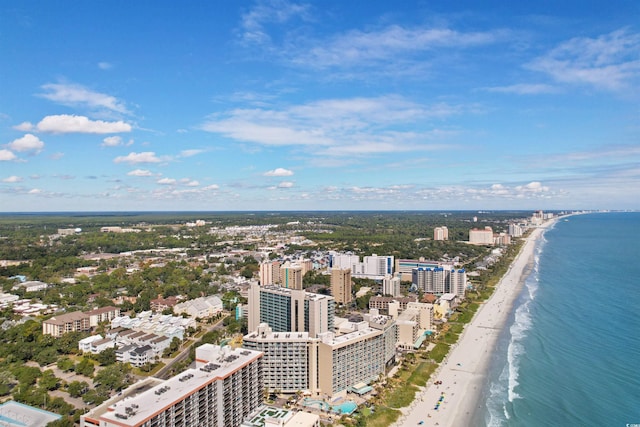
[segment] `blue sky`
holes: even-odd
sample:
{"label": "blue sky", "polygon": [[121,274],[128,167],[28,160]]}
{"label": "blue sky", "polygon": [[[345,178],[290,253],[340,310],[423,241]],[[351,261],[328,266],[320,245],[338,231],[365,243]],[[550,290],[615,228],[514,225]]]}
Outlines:
{"label": "blue sky", "polygon": [[0,9],[0,211],[244,210],[639,209],[640,203],[640,3],[636,1],[548,1],[526,2],[486,1],[333,1],[303,2],[275,1],[101,1],[81,2],[3,1]]}

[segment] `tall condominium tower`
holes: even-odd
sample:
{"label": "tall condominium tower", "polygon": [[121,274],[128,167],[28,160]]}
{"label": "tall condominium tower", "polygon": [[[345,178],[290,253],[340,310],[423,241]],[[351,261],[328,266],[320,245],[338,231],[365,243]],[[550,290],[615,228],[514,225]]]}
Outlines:
{"label": "tall condominium tower", "polygon": [[280,267],[280,285],[285,288],[299,290],[303,289],[303,278],[302,267],[297,264],[291,264],[287,262],[287,263]]}
{"label": "tall condominium tower", "polygon": [[469,241],[471,244],[488,245],[494,245],[494,240],[493,231],[491,227],[487,226],[483,229],[479,229],[475,228],[469,231]]}
{"label": "tall condominium tower", "polygon": [[464,297],[466,288],[466,271],[463,269],[425,268],[414,268],[412,274],[412,283],[420,290],[426,293],[435,294],[453,293],[462,298]]}
{"label": "tall condominium tower", "polygon": [[444,240],[448,240],[448,230],[446,226],[442,226],[440,227],[435,227],[434,230],[434,240],[440,241]]}
{"label": "tall condominium tower", "polygon": [[266,286],[275,284],[280,282],[280,266],[281,266],[279,261],[267,261],[260,264],[259,278],[261,286]]}
{"label": "tall condominium tower", "polygon": [[196,368],[187,370],[176,376],[167,380],[149,378],[135,384],[81,417],[80,422],[81,427],[145,427],[149,426],[168,427],[206,426],[215,427],[240,426],[246,417],[262,404],[264,396],[263,388],[255,385],[263,383],[261,360],[263,353],[246,349],[234,349],[206,344],[196,350]]}
{"label": "tall condominium tower", "polygon": [[383,280],[383,295],[390,295],[396,297],[401,295],[401,283],[402,273],[396,273],[393,275],[385,275],[385,278]]}
{"label": "tall condominium tower", "polygon": [[337,303],[348,304],[352,302],[352,292],[351,269],[331,269],[331,287],[332,295]]}
{"label": "tall condominium tower", "polygon": [[268,323],[275,332],[309,332],[310,336],[314,337],[319,333],[333,330],[335,311],[335,300],[331,296],[309,293],[302,290],[295,290],[274,286],[261,287],[254,284],[249,291],[249,304],[248,327],[249,331],[255,331],[261,323]]}

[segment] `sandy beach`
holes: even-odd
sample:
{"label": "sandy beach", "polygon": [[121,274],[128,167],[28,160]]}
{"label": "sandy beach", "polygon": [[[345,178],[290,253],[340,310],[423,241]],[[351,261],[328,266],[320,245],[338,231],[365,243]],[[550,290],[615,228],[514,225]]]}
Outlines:
{"label": "sandy beach", "polygon": [[[402,409],[403,414],[394,426],[417,426],[422,420],[425,426],[469,426],[478,402],[481,389],[496,342],[523,284],[527,274],[533,264],[535,244],[547,227],[552,224],[553,220],[533,230],[507,272],[499,282],[492,296],[479,308],[471,322],[465,328],[458,341],[452,348],[446,358],[423,390],[417,394],[411,406]],[[433,409],[442,397],[442,401],[437,410]],[[434,381],[442,381],[441,385],[435,385]]]}

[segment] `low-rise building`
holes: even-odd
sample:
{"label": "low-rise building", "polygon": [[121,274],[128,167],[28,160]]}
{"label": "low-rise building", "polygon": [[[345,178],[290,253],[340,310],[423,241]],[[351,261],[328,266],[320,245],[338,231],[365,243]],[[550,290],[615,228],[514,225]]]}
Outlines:
{"label": "low-rise building", "polygon": [[51,335],[55,337],[59,337],[68,332],[84,331],[88,331],[91,329],[90,322],[90,317],[86,314],[80,311],[68,313],[55,316],[43,321],[42,326],[42,331],[44,335]]}
{"label": "low-rise building", "polygon": [[177,315],[184,313],[194,318],[199,318],[203,319],[212,317],[223,311],[223,304],[220,298],[216,296],[209,296],[205,297],[202,297],[186,301],[176,304],[173,308],[174,313]]}

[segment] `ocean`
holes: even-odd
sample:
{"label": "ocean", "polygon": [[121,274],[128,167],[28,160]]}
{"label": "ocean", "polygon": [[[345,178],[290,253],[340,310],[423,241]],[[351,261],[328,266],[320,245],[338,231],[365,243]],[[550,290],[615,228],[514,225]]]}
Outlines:
{"label": "ocean", "polygon": [[483,391],[482,404],[475,415],[473,424],[479,426],[613,426],[640,425],[640,235],[640,212],[627,213],[603,213],[578,215],[559,220],[537,244],[534,264],[498,342]]}

